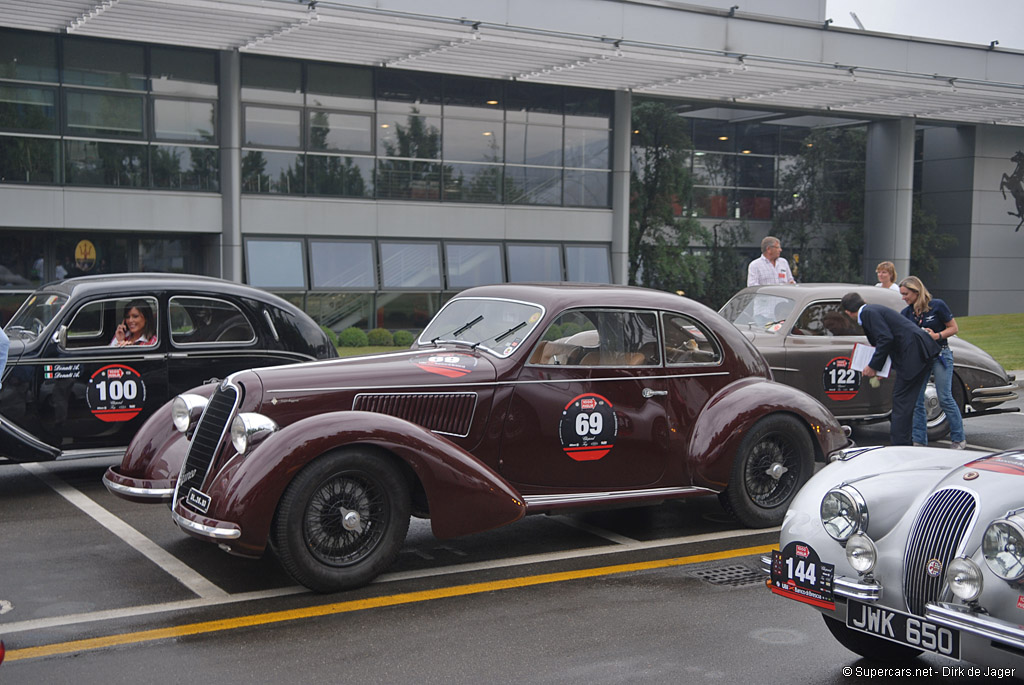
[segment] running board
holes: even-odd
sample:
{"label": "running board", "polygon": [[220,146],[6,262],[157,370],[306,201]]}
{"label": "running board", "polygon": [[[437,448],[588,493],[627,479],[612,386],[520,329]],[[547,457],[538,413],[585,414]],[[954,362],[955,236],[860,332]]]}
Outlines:
{"label": "running board", "polygon": [[645,489],[620,491],[546,494],[540,495],[524,495],[523,499],[528,509],[541,509],[553,507],[564,507],[588,504],[605,504],[611,501],[636,500],[659,500],[697,495],[716,494],[717,491],[707,488],[693,486],[689,487]]}

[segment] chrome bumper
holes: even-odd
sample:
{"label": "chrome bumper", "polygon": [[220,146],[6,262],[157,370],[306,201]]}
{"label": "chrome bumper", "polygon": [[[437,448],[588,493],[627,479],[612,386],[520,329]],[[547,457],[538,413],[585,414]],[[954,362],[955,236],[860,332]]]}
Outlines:
{"label": "chrome bumper", "polygon": [[241,535],[241,530],[237,525],[199,516],[186,511],[186,515],[181,515],[176,508],[172,511],[172,520],[185,532],[214,541],[238,539]]}
{"label": "chrome bumper", "polygon": [[995,404],[1015,400],[1018,396],[1016,383],[1003,386],[989,387],[972,389],[970,404]]}
{"label": "chrome bumper", "polygon": [[[853,599],[864,602],[875,602],[881,599],[883,587],[875,581],[865,581],[861,579],[854,579],[844,576],[838,576],[834,578],[833,591],[834,595]],[[762,555],[759,560],[762,572],[771,575],[771,557]]]}
{"label": "chrome bumper", "polygon": [[126,476],[118,472],[117,467],[113,466],[107,469],[102,478],[102,482],[111,493],[128,500],[138,502],[152,502],[167,501],[172,498],[174,490],[174,481],[156,481],[137,479]]}
{"label": "chrome bumper", "polygon": [[1007,646],[1024,651],[1024,626],[1012,623],[987,615],[975,613],[965,606],[942,602],[926,604],[924,617],[931,622]]}

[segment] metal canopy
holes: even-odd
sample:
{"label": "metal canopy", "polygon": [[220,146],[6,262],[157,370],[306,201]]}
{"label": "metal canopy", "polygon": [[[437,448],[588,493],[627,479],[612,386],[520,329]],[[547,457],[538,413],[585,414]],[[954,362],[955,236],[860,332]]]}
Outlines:
{"label": "metal canopy", "polygon": [[[382,10],[330,2],[307,3],[279,0],[94,0],[0,0],[0,25],[22,29],[306,59],[606,89],[699,101],[710,106],[746,107],[867,118],[911,117],[923,122],[1024,125],[1024,84],[847,64],[835,64],[655,43],[513,26],[509,24]],[[936,49],[978,54],[983,48],[936,44]],[[1019,59],[1024,73],[1024,55],[1010,53],[1006,58]],[[420,11],[429,11],[430,3],[422,2]],[[779,22],[765,22],[766,32]],[[698,12],[676,8],[665,11]],[[864,38],[848,32],[852,40]]]}

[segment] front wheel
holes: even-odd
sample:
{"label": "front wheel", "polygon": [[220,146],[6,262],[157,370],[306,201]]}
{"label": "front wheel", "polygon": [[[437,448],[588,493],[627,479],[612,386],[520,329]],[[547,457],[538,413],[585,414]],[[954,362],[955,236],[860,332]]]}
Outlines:
{"label": "front wheel", "polygon": [[902,663],[919,655],[922,651],[908,646],[902,645],[849,628],[843,622],[823,614],[826,626],[838,642],[851,651],[869,660],[890,663]]}
{"label": "front wheel", "polygon": [[408,481],[388,456],[357,448],[351,448],[330,453],[312,461],[300,471],[282,496],[271,532],[271,542],[282,566],[293,579],[314,591],[331,592],[365,585],[391,565],[404,541],[409,527],[411,500]]}
{"label": "front wheel", "polygon": [[797,491],[813,475],[814,451],[810,436],[802,423],[794,417],[786,415],[773,415],[761,419],[747,433],[734,460],[728,486],[719,497],[724,507],[744,525],[753,528],[771,527],[781,524],[786,511]]}

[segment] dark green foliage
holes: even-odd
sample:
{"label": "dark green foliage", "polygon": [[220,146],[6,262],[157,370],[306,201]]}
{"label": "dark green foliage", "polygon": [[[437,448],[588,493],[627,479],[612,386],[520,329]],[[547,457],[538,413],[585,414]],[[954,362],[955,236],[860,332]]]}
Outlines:
{"label": "dark green foliage", "polygon": [[382,328],[376,328],[369,331],[366,336],[368,344],[374,346],[395,346],[393,334],[389,330]]}
{"label": "dark green foliage", "polygon": [[910,269],[912,274],[921,279],[926,284],[936,281],[938,277],[938,261],[936,255],[955,248],[958,243],[957,237],[939,232],[937,217],[922,207],[919,195],[914,197],[912,209],[912,225]]}
{"label": "dark green foliage", "polygon": [[338,345],[342,347],[362,347],[369,345],[367,334],[361,329],[354,327],[350,327],[343,330],[338,336]]}
{"label": "dark green foliage", "polygon": [[562,326],[558,324],[552,324],[547,330],[543,336],[543,340],[556,340],[560,338],[564,337],[563,330]]}
{"label": "dark green foliage", "polygon": [[406,330],[396,330],[393,335],[393,343],[395,346],[408,347],[412,345],[416,338],[415,334]]}
{"label": "dark green foliage", "polygon": [[338,334],[332,329],[326,326],[321,326],[322,330],[324,331],[333,347],[339,347],[339,341]]}

